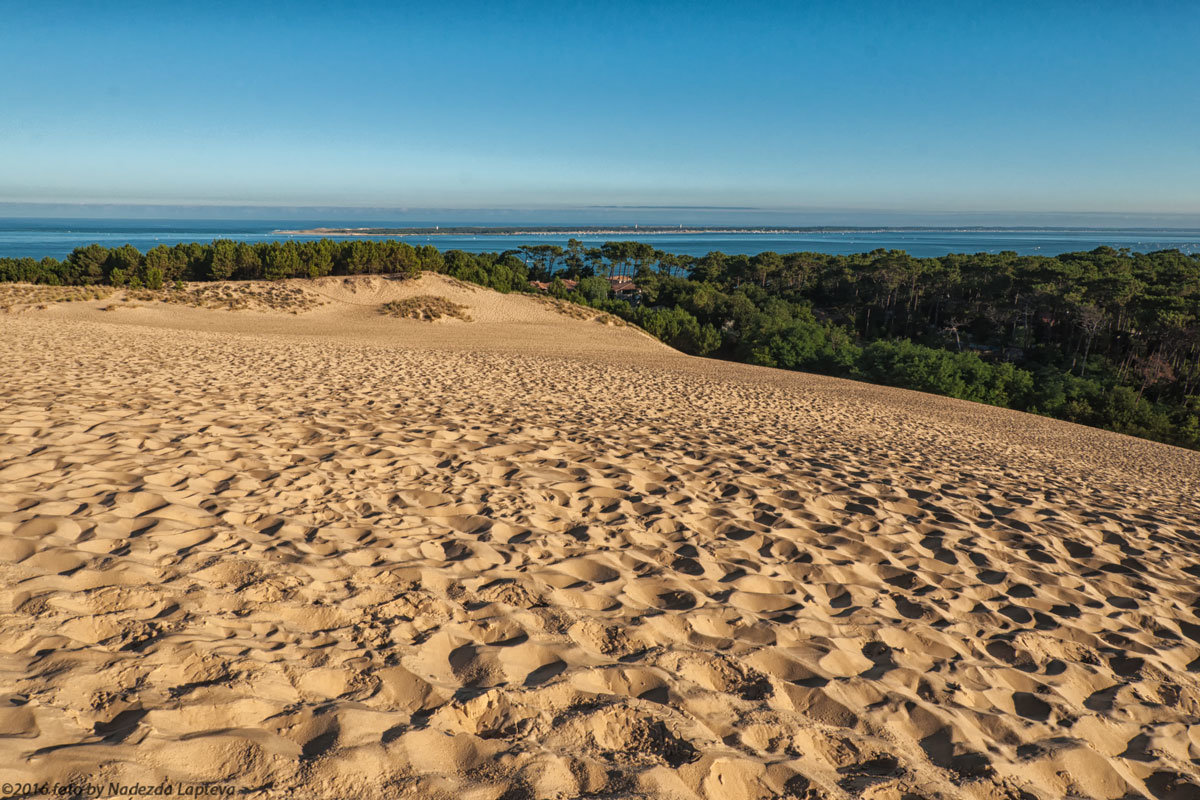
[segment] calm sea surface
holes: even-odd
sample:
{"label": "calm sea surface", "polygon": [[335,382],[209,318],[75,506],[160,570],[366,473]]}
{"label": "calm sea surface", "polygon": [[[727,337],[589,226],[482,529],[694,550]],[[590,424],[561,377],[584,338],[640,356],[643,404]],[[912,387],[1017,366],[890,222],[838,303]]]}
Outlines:
{"label": "calm sea surface", "polygon": [[[1145,252],[1175,248],[1187,253],[1200,252],[1200,230],[1168,229],[1012,229],[996,230],[931,229],[914,231],[884,230],[774,234],[650,234],[586,235],[577,237],[590,246],[615,239],[644,241],[663,251],[698,256],[714,250],[732,254],[752,254],[765,251],[846,254],[870,251],[879,248],[904,250],[915,256],[927,257],[958,253],[1014,251],[1024,255],[1053,255],[1105,246]],[[329,221],[271,221],[62,219],[0,219],[0,257],[64,258],[77,246],[96,243],[111,247],[130,243],[143,252],[160,244],[171,245],[182,242],[209,242],[218,237],[253,242],[293,239],[302,240],[320,237],[288,236],[275,232],[281,229],[301,229],[330,225]],[[556,234],[532,235],[396,236],[415,245],[432,244],[443,250],[459,249],[471,252],[501,251],[529,244],[565,244],[569,236]],[[400,223],[370,223],[370,227],[431,226],[437,222],[407,221]]]}

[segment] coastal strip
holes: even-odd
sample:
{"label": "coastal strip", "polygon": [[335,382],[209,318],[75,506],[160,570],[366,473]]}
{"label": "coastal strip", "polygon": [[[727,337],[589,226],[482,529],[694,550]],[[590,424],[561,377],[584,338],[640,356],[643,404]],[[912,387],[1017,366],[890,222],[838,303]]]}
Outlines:
{"label": "coastal strip", "polygon": [[1038,232],[1094,229],[1039,227],[939,227],[915,226],[893,227],[863,226],[786,226],[750,227],[663,225],[629,225],[625,226],[443,226],[421,227],[318,227],[303,229],[277,229],[271,233],[283,235],[326,236],[450,236],[473,235],[503,236],[564,235],[576,236],[589,235],[714,234],[748,234],[771,235],[807,233],[865,233],[941,231],[950,232]]}
{"label": "coastal strip", "polygon": [[506,236],[546,235],[703,234],[773,234],[864,231],[873,229],[829,228],[743,228],[688,226],[584,226],[561,227],[549,226],[525,227],[460,226],[448,227],[436,226],[431,227],[381,228],[341,228],[321,227],[298,230],[277,230],[272,233],[288,235],[333,236],[419,236],[450,235],[483,235]]}

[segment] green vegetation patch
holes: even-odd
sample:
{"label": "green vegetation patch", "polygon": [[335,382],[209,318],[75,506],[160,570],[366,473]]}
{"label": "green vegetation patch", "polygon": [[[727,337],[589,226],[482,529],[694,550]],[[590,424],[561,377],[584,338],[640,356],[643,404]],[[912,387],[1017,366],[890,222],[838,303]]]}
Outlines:
{"label": "green vegetation patch", "polygon": [[130,289],[125,292],[125,300],[152,301],[210,309],[227,310],[268,310],[295,313],[310,310],[323,304],[322,300],[298,286],[281,283],[202,283],[198,284],[182,284],[158,290],[144,289]]}
{"label": "green vegetation patch", "polygon": [[464,321],[471,321],[468,307],[441,297],[429,295],[419,295],[401,300],[388,302],[380,307],[380,313],[390,316],[425,321],[433,321],[444,318],[452,318]]}
{"label": "green vegetation patch", "polygon": [[32,307],[43,307],[50,303],[73,302],[84,302],[103,299],[113,293],[110,288],[103,286],[60,286],[13,284],[0,284],[0,313],[9,313]]}
{"label": "green vegetation patch", "polygon": [[597,317],[597,312],[589,307],[552,297],[533,295],[532,298],[541,304],[562,315],[575,319],[590,321]]}
{"label": "green vegetation patch", "polygon": [[559,298],[540,295],[529,295],[532,299],[558,313],[571,318],[586,321],[595,321],[606,325],[615,326],[636,327],[631,323],[613,314]]}

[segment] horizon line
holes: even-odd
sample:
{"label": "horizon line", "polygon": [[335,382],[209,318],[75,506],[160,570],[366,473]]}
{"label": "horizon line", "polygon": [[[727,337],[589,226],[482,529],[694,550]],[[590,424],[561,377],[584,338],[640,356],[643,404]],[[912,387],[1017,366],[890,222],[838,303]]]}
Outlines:
{"label": "horizon line", "polygon": [[503,205],[396,205],[362,204],[347,205],[311,203],[208,201],[178,202],[111,201],[46,201],[0,200],[0,209],[17,206],[40,208],[88,208],[189,209],[193,208],[216,209],[309,210],[421,212],[426,211],[452,211],[511,212],[515,211],[550,212],[601,210],[723,211],[773,213],[885,213],[923,215],[935,214],[972,216],[988,214],[1019,214],[1043,216],[1153,216],[1166,217],[1189,216],[1200,217],[1200,209],[1189,211],[1099,210],[1061,210],[994,208],[990,209],[904,208],[876,206],[759,206],[692,204],[605,204]]}

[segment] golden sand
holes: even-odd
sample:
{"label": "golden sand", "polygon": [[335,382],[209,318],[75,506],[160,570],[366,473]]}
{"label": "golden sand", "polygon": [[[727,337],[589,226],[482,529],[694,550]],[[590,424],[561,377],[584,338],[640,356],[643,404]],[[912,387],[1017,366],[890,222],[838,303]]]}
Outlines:
{"label": "golden sand", "polygon": [[[635,329],[564,315],[548,304],[429,276],[408,283],[377,277],[239,287],[234,311],[174,303],[125,296],[15,304],[0,320],[0,782],[82,781],[248,788],[251,797],[612,798],[1194,798],[1200,768],[1200,454],[1028,415],[888,388],[681,356]],[[381,305],[429,295],[467,307],[471,320],[416,321],[381,315]]]}

